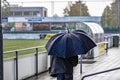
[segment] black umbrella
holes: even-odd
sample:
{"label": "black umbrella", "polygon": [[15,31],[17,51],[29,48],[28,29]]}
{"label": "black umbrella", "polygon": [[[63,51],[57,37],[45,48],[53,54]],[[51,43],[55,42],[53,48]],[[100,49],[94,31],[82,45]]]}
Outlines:
{"label": "black umbrella", "polygon": [[46,50],[47,48],[48,55],[54,55],[59,57],[66,58],[77,55],[85,54],[91,49],[96,46],[95,42],[87,35],[85,33],[78,31],[67,31],[63,33],[59,33],[55,35],[52,37],[51,38],[46,45]]}

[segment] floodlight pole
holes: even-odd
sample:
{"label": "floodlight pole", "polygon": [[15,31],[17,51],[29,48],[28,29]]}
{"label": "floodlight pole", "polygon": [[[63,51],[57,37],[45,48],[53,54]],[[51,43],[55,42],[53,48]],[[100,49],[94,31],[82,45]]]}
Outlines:
{"label": "floodlight pole", "polygon": [[3,77],[3,40],[2,29],[2,25],[1,22],[2,24],[1,17],[2,19],[1,13],[2,15],[1,4],[1,0],[0,1],[0,80],[4,80]]}
{"label": "floodlight pole", "polygon": [[51,1],[51,15],[53,18],[54,14],[54,5],[55,1]]}
{"label": "floodlight pole", "polygon": [[81,0],[79,0],[80,4],[79,6],[80,8],[80,17],[81,15]]}

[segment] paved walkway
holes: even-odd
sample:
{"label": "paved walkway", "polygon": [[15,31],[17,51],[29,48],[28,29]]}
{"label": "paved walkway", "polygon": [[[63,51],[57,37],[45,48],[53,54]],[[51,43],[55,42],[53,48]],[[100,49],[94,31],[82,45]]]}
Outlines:
{"label": "paved walkway", "polygon": [[[95,63],[89,64],[84,63],[83,66],[83,74],[80,74],[80,65],[76,66],[74,69],[74,80],[81,80],[81,76],[85,76],[84,75],[97,72],[110,69],[113,68],[120,67],[120,48],[116,48],[118,47],[114,48],[111,48],[109,49],[107,54],[101,56],[94,59],[94,61],[96,61]],[[85,78],[84,80],[120,80],[120,70],[116,70],[118,71],[114,71],[107,73],[105,73],[90,77]],[[56,80],[56,78],[50,77],[48,72],[47,72],[45,73],[44,73],[38,76],[38,79],[35,78],[37,77],[34,77],[26,80]]]}

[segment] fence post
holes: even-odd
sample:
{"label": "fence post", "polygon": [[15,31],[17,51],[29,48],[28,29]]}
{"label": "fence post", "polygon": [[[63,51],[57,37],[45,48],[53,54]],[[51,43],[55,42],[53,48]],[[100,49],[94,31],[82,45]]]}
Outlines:
{"label": "fence post", "polygon": [[3,68],[4,70],[3,65],[3,39],[2,26],[2,19],[1,21],[2,15],[1,16],[2,11],[2,7],[1,9],[2,4],[2,0],[0,0],[0,80],[4,80],[4,73]]}
{"label": "fence post", "polygon": [[18,51],[16,51],[16,80],[18,80]]}
{"label": "fence post", "polygon": [[35,53],[36,59],[36,76],[38,76],[38,48],[36,48],[36,55]]}

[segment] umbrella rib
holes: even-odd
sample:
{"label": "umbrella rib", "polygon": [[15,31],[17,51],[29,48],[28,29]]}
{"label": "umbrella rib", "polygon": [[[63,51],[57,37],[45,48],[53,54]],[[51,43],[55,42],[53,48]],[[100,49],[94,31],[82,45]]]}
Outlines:
{"label": "umbrella rib", "polygon": [[49,44],[50,49],[49,48],[48,53],[52,47],[54,44],[58,39],[59,38],[62,36],[63,36],[63,34],[61,35],[54,39],[55,40],[51,42],[51,45]]}

